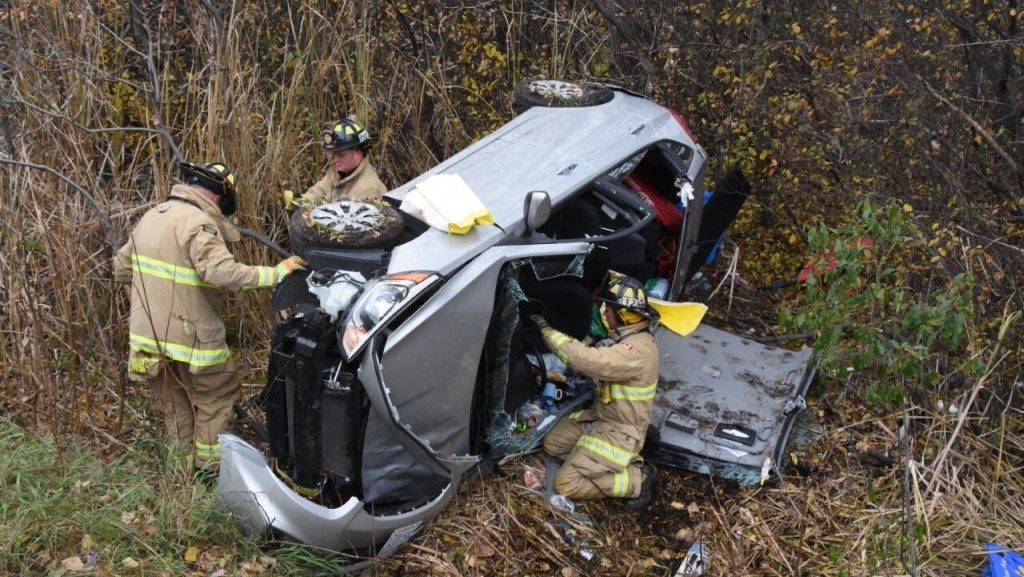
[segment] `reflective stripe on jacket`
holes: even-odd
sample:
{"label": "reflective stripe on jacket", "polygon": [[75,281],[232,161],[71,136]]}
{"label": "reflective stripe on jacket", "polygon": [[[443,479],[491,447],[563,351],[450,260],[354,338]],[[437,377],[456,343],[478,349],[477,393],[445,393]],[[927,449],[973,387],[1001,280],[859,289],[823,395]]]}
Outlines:
{"label": "reflective stripe on jacket", "polygon": [[303,206],[314,207],[323,204],[345,200],[380,200],[387,189],[380,179],[376,171],[369,161],[365,159],[345,178],[341,178],[338,172],[332,169],[323,178],[308,189],[304,194],[301,201]]}
{"label": "reflective stripe on jacket", "polygon": [[149,372],[161,356],[188,364],[192,373],[220,372],[232,358],[225,342],[225,328],[219,316],[221,303],[218,289],[237,290],[275,286],[279,278],[275,267],[246,265],[238,262],[228,249],[226,242],[238,240],[238,233],[222,216],[218,207],[201,191],[185,185],[174,185],[168,199],[148,211],[137,224],[128,241],[118,252],[113,263],[115,280],[131,283],[130,351],[129,372],[139,376]]}
{"label": "reflective stripe on jacket", "polygon": [[[577,373],[596,378],[601,382],[592,407],[573,417],[582,421],[598,420],[619,425],[617,429],[636,439],[642,447],[651,417],[651,409],[656,392],[659,375],[659,359],[655,339],[647,329],[648,323],[645,321],[614,330],[610,346],[589,346],[548,326],[542,332],[546,345]],[[625,458],[624,454],[608,449],[601,451],[602,445],[583,440],[589,438],[585,436],[580,440],[588,449],[617,464]],[[623,447],[613,447],[617,451],[627,450]]]}

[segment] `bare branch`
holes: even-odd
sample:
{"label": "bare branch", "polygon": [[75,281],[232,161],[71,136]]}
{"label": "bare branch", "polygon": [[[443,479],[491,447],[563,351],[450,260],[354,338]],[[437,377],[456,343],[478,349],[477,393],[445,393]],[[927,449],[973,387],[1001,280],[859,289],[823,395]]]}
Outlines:
{"label": "bare branch", "polygon": [[6,102],[22,105],[33,110],[50,117],[61,119],[90,134],[98,134],[114,132],[139,132],[156,134],[160,135],[164,134],[160,130],[144,127],[112,127],[90,128],[81,124],[70,117],[64,114],[45,109],[29,102],[21,98],[9,98]]}
{"label": "bare branch", "polygon": [[634,59],[644,68],[646,77],[644,81],[643,94],[649,94],[654,73],[654,66],[650,59],[640,51],[640,36],[627,24],[617,17],[607,5],[601,0],[591,0],[591,2],[618,34],[629,42],[629,50],[614,50],[617,56],[624,56]]}
{"label": "bare branch", "polygon": [[925,80],[921,78],[921,81],[928,91],[938,100],[949,107],[956,112],[969,123],[996,152],[1001,155],[1019,176],[1020,170],[1017,164],[1011,156],[1000,146],[986,129],[972,117],[963,110],[941,95]]}
{"label": "bare branch", "polygon": [[57,177],[82,194],[94,208],[107,235],[114,253],[121,246],[119,240],[116,235],[109,217],[92,195],[84,188],[68,177],[54,168],[49,166],[3,158],[0,158],[0,163],[38,170],[47,172]]}

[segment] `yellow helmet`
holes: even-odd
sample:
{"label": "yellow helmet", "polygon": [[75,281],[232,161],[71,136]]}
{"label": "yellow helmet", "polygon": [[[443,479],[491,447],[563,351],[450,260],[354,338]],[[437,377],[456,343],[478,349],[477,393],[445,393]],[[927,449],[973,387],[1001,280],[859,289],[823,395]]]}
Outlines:
{"label": "yellow helmet", "polygon": [[222,162],[213,162],[200,165],[192,162],[179,162],[178,166],[182,173],[182,178],[187,184],[200,186],[220,196],[219,206],[223,215],[228,216],[232,215],[238,208],[236,184],[236,175]]}
{"label": "yellow helmet", "polygon": [[653,320],[657,318],[657,312],[649,306],[646,293],[642,284],[636,279],[614,271],[609,271],[603,292],[599,299],[613,307],[621,320],[626,324],[633,324],[646,319]]}
{"label": "yellow helmet", "polygon": [[372,139],[371,134],[355,120],[345,118],[326,125],[321,133],[321,146],[324,151],[331,153],[352,148],[359,148],[365,150],[369,149]]}

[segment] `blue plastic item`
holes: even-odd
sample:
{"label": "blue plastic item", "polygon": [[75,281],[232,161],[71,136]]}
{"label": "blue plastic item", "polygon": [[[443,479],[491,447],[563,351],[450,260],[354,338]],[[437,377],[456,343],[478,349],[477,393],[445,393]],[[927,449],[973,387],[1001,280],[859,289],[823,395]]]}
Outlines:
{"label": "blue plastic item", "polygon": [[986,548],[988,551],[988,565],[982,570],[981,577],[1024,577],[1024,556],[995,543],[987,543]]}

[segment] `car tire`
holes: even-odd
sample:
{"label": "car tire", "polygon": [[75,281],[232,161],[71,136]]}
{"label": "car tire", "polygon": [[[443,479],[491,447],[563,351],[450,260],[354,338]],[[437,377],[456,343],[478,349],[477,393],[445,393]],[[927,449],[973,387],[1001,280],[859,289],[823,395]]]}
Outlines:
{"label": "car tire", "polygon": [[381,202],[343,201],[323,205],[307,210],[301,207],[292,213],[289,224],[289,234],[292,252],[297,254],[309,247],[355,249],[379,249],[392,247],[403,233],[404,225],[401,214],[395,209]]}
{"label": "car tire", "polygon": [[582,107],[599,105],[611,101],[615,94],[609,87],[588,83],[576,83],[563,80],[551,79],[524,79],[515,86],[513,93],[513,106],[521,112],[535,106],[544,107]]}

